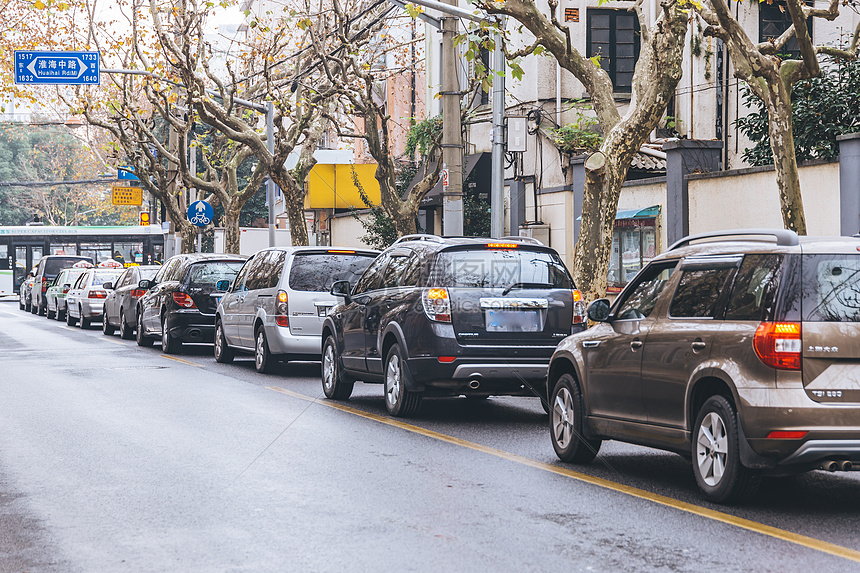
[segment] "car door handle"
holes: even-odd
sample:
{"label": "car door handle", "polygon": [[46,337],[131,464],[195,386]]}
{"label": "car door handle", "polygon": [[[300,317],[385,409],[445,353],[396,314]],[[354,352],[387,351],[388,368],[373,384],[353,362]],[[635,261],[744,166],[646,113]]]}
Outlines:
{"label": "car door handle", "polygon": [[699,351],[703,350],[706,346],[706,342],[699,340],[697,340],[693,342],[692,341],[691,346],[694,351]]}
{"label": "car door handle", "polygon": [[631,340],[630,346],[632,350],[636,350],[642,347],[644,343],[637,338],[632,341]]}
{"label": "car door handle", "polygon": [[594,348],[598,347],[601,343],[601,341],[593,341],[589,340],[591,341],[583,341],[582,343],[582,347],[585,348]]}

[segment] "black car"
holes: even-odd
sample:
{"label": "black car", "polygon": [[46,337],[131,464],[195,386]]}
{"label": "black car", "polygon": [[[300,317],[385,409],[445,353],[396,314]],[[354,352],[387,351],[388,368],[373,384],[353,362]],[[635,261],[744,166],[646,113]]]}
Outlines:
{"label": "black car", "polygon": [[327,398],[347,399],[351,394],[355,380],[385,384],[386,409],[394,416],[414,416],[424,396],[459,396],[482,398],[492,395],[540,395],[547,409],[545,386],[548,362],[559,340],[585,328],[585,307],[560,256],[553,250],[533,240],[519,239],[442,238],[430,235],[407,235],[377,257],[351,291],[346,281],[333,284],[331,293],[343,297],[343,303],[332,310],[322,328],[322,385]]}
{"label": "black car", "polygon": [[46,314],[47,304],[47,290],[62,269],[71,267],[75,264],[82,261],[92,263],[92,259],[87,257],[71,255],[45,255],[40,260],[35,267],[35,273],[33,286],[30,292],[29,308],[33,314],[42,315]]}
{"label": "black car", "polygon": [[138,300],[146,291],[140,288],[138,283],[142,280],[152,280],[162,267],[157,265],[149,266],[132,266],[125,270],[114,283],[105,283],[103,287],[108,293],[104,305],[103,333],[111,336],[118,327],[122,339],[129,340],[133,338],[137,323],[136,309]]}
{"label": "black car", "polygon": [[141,280],[138,287],[147,291],[138,301],[136,314],[137,318],[136,340],[139,346],[151,346],[155,338],[161,337],[163,353],[176,353],[181,350],[183,342],[214,342],[215,314],[221,293],[216,290],[216,284],[223,280],[232,282],[247,257],[238,255],[224,254],[194,253],[177,255],[166,261],[153,280]]}

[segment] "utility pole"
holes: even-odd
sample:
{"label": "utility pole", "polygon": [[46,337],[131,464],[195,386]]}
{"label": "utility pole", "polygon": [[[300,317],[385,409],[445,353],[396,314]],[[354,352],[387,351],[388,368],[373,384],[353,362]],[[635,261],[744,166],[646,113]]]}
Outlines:
{"label": "utility pole", "polygon": [[[458,19],[448,15],[441,17],[443,38],[442,47],[442,68],[441,89],[443,130],[442,137],[442,154],[443,168],[447,170],[447,187],[443,186],[443,233],[449,236],[463,236],[463,153],[459,78],[457,50],[453,40],[458,31]],[[445,0],[445,4],[456,5],[456,0]]]}
{"label": "utility pole", "polygon": [[[503,164],[505,139],[504,129],[505,105],[505,73],[506,62],[503,51],[501,33],[497,31],[494,35],[495,48],[493,58],[493,64],[494,72],[492,94],[492,118],[493,122],[492,135],[492,164],[491,187],[491,225],[490,236],[498,238],[504,235],[504,168]],[[500,28],[504,29],[504,19],[499,24]],[[515,234],[512,228],[511,233]]]}

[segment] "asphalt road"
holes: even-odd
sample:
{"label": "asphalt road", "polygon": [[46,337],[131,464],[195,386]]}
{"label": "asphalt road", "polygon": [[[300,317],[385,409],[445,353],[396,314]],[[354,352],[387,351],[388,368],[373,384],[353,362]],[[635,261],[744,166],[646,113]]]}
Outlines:
{"label": "asphalt road", "polygon": [[153,571],[757,571],[860,570],[860,475],[816,473],[766,481],[756,502],[737,509],[701,502],[688,463],[679,456],[613,442],[605,443],[596,462],[582,467],[560,464],[551,449],[545,416],[537,399],[513,398],[425,400],[417,419],[396,421],[385,414],[380,386],[358,384],[350,402],[331,402],[322,397],[318,363],[286,363],[273,375],[257,375],[249,358],[225,366],[213,362],[210,346],[193,347],[173,359],[115,336],[105,337],[98,327],[85,331],[19,311],[16,302],[0,303],[0,572]]}

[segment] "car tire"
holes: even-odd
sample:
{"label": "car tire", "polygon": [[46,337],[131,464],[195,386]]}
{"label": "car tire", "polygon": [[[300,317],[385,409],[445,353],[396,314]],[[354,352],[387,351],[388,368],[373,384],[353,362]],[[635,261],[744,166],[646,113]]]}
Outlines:
{"label": "car tire", "polygon": [[556,383],[549,400],[550,434],[553,447],[559,459],[568,463],[588,463],[596,457],[602,443],[601,439],[591,439],[585,438],[583,432],[584,410],[580,388],[575,378],[569,374],[563,374]]}
{"label": "car tire", "polygon": [[53,311],[48,308],[47,307],[45,315],[48,320],[54,319],[56,315],[56,311]]}
{"label": "car tire", "polygon": [[322,353],[321,376],[324,394],[327,398],[337,400],[348,400],[353,392],[355,382],[353,378],[345,373],[343,367],[341,358],[339,354],[333,336],[327,336]]}
{"label": "car tire", "polygon": [[79,325],[81,329],[86,329],[90,328],[91,324],[91,319],[85,318],[84,314],[83,313],[82,307],[79,307],[80,322]]}
{"label": "car tire", "polygon": [[235,357],[235,353],[232,348],[229,347],[224,334],[222,321],[216,319],[216,323],[214,339],[214,355],[216,362],[224,364],[232,362]]}
{"label": "car tire", "polygon": [[693,428],[692,458],[693,472],[697,483],[705,498],[716,503],[738,503],[750,500],[756,493],[761,481],[761,473],[743,466],[740,460],[738,424],[735,408],[730,401],[723,396],[717,395],[710,398],[705,402],[700,410]]}
{"label": "car tire", "polygon": [[183,344],[181,340],[170,336],[168,328],[168,321],[166,313],[162,318],[162,331],[161,335],[162,351],[167,354],[177,354],[181,352]]}
{"label": "car tire", "polygon": [[37,316],[41,316],[46,314],[46,309],[41,306],[42,305],[37,305],[36,308],[36,313],[35,313]]}
{"label": "car tire", "polygon": [[66,311],[60,308],[58,303],[57,307],[56,318],[59,321],[64,321],[66,318]]}
{"label": "car tire", "polygon": [[125,319],[124,312],[121,308],[119,319],[120,317],[119,328],[120,337],[125,340],[130,340],[134,338],[134,331],[127,323]]}
{"label": "car tire", "polygon": [[136,342],[138,346],[145,347],[150,347],[154,344],[154,339],[150,337],[145,335],[140,314],[138,314],[137,322],[136,337]]}
{"label": "car tire", "polygon": [[110,324],[107,313],[103,314],[103,326],[102,331],[105,336],[111,336],[115,333],[116,328]]}
{"label": "car tire", "polygon": [[403,353],[398,344],[394,344],[389,350],[386,357],[384,369],[385,406],[390,415],[397,417],[410,417],[415,415],[420,408],[423,392],[409,391],[407,387],[412,381],[411,372],[407,363],[403,358]]}
{"label": "car tire", "polygon": [[71,315],[67,307],[65,319],[66,319],[66,324],[69,326],[75,326],[77,322],[77,319]]}
{"label": "car tire", "polygon": [[270,373],[274,371],[277,361],[270,351],[265,334],[264,328],[260,325],[255,332],[255,349],[254,358],[255,368],[258,373]]}
{"label": "car tire", "polygon": [[36,315],[38,311],[38,307],[35,305],[32,304],[28,305],[28,309],[30,313]]}
{"label": "car tire", "polygon": [[26,310],[26,308],[25,304],[19,295],[19,310],[23,310],[22,311]]}

